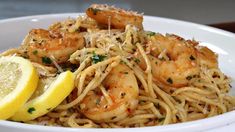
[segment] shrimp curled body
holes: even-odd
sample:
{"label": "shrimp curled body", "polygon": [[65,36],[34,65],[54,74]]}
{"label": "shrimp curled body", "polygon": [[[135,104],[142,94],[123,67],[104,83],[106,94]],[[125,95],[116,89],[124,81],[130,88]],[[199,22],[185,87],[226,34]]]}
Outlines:
{"label": "shrimp curled body", "polygon": [[54,57],[54,58],[57,63],[61,63],[66,62],[72,53],[79,49],[83,48],[84,46],[84,40],[82,36],[78,33],[74,32],[75,33],[50,31],[42,29],[34,29],[29,32],[29,33],[24,40],[22,46],[27,52],[25,53],[28,55],[29,59],[35,62],[42,63],[43,63],[43,58],[47,57],[48,58]]}
{"label": "shrimp curled body", "polygon": [[130,11],[126,11],[122,9],[116,8],[112,6],[105,5],[101,5],[93,4],[86,10],[86,14],[90,17],[96,20],[98,23],[106,25],[110,24],[113,28],[121,29],[125,29],[125,26],[129,24],[137,27],[140,29],[144,28],[143,27],[142,24],[143,20],[143,16],[134,12]]}
{"label": "shrimp curled body", "polygon": [[[154,35],[156,36],[152,36],[148,43],[151,43],[151,51],[148,56],[151,61],[152,70],[153,76],[155,81],[165,86],[178,88],[189,85],[191,79],[198,76],[200,71],[200,66],[204,65],[208,67],[217,67],[218,63],[216,54],[207,48],[205,47],[198,47],[197,43],[189,40],[187,41],[178,36],[174,35],[168,35],[164,36],[159,34]],[[140,62],[139,64],[141,68],[145,69],[146,65],[144,62],[143,58],[140,57]]]}
{"label": "shrimp curled body", "polygon": [[[138,103],[138,99],[137,99],[139,91],[138,90],[138,84],[133,72],[126,65],[120,64],[113,69],[112,70],[102,83],[102,87],[100,87],[100,91],[91,91],[87,95],[82,101],[80,106],[83,105],[81,111],[84,115],[93,120],[97,122],[114,122],[123,119],[128,116],[131,110],[135,109]],[[106,91],[106,94],[102,94],[102,91]]]}

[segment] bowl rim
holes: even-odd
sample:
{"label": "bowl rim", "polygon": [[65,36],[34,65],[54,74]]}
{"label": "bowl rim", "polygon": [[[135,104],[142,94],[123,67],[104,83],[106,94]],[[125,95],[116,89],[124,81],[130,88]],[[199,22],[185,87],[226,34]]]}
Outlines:
{"label": "bowl rim", "polygon": [[151,126],[147,127],[131,128],[73,128],[57,126],[47,126],[30,124],[17,122],[2,120],[0,122],[0,129],[1,127],[1,126],[22,130],[43,130],[58,131],[58,129],[62,131],[69,131],[67,132],[80,130],[89,131],[112,132],[120,132],[120,130],[126,132],[126,131],[130,132],[131,131],[135,132],[142,131],[153,131],[151,130],[160,131],[172,131],[197,130],[197,131],[213,129],[221,127],[229,124],[235,122],[235,111],[231,111],[223,114],[212,117],[207,118],[198,120],[185,122],[181,123],[171,124],[163,126]]}
{"label": "bowl rim", "polygon": [[[10,121],[8,121],[0,120],[0,128],[3,127],[13,128],[21,130],[42,130],[58,131],[58,127],[60,131],[75,131],[79,130],[90,131],[116,131],[116,132],[121,130],[124,131],[141,131],[148,130],[153,131],[151,130],[162,131],[168,131],[197,130],[206,130],[223,126],[230,124],[235,122],[235,110],[231,111],[223,114],[212,117],[207,118],[198,120],[181,123],[165,125],[166,126],[153,126],[149,127],[131,128],[77,128],[60,127],[54,126],[45,126],[29,124]],[[173,22],[177,24],[184,24],[184,25],[197,28],[197,27],[201,27],[202,30],[206,30],[210,32],[215,32],[225,36],[231,37],[235,38],[235,34],[231,32],[200,24],[196,24],[196,23],[173,19],[161,17],[144,15],[144,18],[147,19],[151,20],[164,21]],[[9,22],[20,21],[24,21],[36,18],[41,18],[45,19],[65,17],[65,16],[69,17],[69,16],[73,17],[84,14],[85,13],[59,13],[57,14],[50,14],[36,15],[20,17],[10,18],[0,20],[0,24],[3,24]]]}

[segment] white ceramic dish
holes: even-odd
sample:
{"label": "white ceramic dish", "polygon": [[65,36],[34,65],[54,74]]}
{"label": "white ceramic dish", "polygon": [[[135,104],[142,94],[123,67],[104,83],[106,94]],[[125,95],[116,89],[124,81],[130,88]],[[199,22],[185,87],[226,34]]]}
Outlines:
{"label": "white ceramic dish", "polygon": [[[219,63],[221,68],[224,73],[235,79],[235,70],[233,69],[235,66],[235,34],[221,30],[197,24],[164,18],[145,16],[144,19],[144,24],[145,30],[149,30],[162,33],[173,33],[181,36],[188,39],[192,39],[193,38],[201,42],[201,44],[206,45],[213,50],[219,54]],[[233,124],[235,121],[235,110],[221,115],[206,119],[189,122],[170,125],[164,126],[159,126],[140,128],[111,129],[85,129],[71,128],[53,127],[34,125],[13,122],[7,121],[0,121],[0,132],[20,132],[18,131],[26,132],[57,132],[61,131],[66,132],[80,131],[93,132],[109,132],[113,131],[120,132],[134,132],[148,131],[167,132],[172,131],[176,132],[187,131],[198,131],[209,130],[225,126],[229,124]],[[76,17],[79,13],[72,13],[68,14],[61,14],[45,15],[33,16],[18,18],[3,20],[0,21],[0,49],[3,50],[14,47],[18,46],[21,42],[24,37],[30,29],[35,28],[47,28],[51,24],[57,21],[65,19],[69,17]],[[233,82],[232,85],[234,87],[231,92],[231,94],[235,95],[235,82]]]}

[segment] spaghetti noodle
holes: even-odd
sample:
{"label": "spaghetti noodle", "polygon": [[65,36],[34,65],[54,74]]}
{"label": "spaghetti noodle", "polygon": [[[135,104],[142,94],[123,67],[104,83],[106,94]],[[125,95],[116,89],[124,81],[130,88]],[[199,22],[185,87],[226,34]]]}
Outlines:
{"label": "spaghetti noodle", "polygon": [[[88,16],[80,16],[76,19],[69,19],[63,22],[59,22],[53,25],[48,29],[52,32],[75,33],[83,36],[84,40],[84,46],[72,54],[67,61],[57,64],[55,59],[57,66],[45,64],[35,61],[33,64],[44,78],[56,75],[56,68],[60,67],[73,70],[76,76],[74,90],[59,106],[45,115],[34,120],[25,123],[61,126],[69,127],[104,128],[133,127],[140,127],[171,124],[201,119],[218,115],[233,110],[235,105],[235,97],[229,95],[230,85],[231,79],[222,73],[218,67],[216,54],[209,50],[204,47],[199,46],[196,41],[187,40],[175,35],[163,35],[143,30],[139,23],[140,21],[142,26],[142,17],[132,12],[126,14],[126,11],[105,5],[92,5],[88,10]],[[28,58],[25,47],[32,43],[27,43],[17,49],[11,49],[1,54],[2,56],[14,54]],[[111,21],[118,19],[126,23],[127,19],[123,14],[132,18],[136,18],[138,23],[132,22],[125,26],[124,30],[122,26],[111,25],[116,23]],[[101,22],[106,12],[109,16],[106,22]],[[69,55],[64,50],[58,53]],[[116,13],[115,19],[113,19],[114,15],[109,13]],[[204,50],[208,50],[211,52],[204,52]],[[94,17],[96,13],[99,17]],[[210,53],[210,57],[206,57]],[[33,35],[31,38],[35,39]]]}

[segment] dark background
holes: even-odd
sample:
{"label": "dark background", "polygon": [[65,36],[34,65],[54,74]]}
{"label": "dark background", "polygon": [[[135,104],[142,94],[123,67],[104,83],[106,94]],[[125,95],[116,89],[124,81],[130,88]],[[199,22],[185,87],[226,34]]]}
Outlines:
{"label": "dark background", "polygon": [[76,12],[83,12],[90,4],[95,3],[105,3],[119,7],[132,10],[137,11],[146,15],[158,16],[171,18],[189,21],[203,24],[207,24],[224,22],[228,22],[235,21],[235,0],[0,0],[0,19],[32,15],[41,14],[61,13]]}

